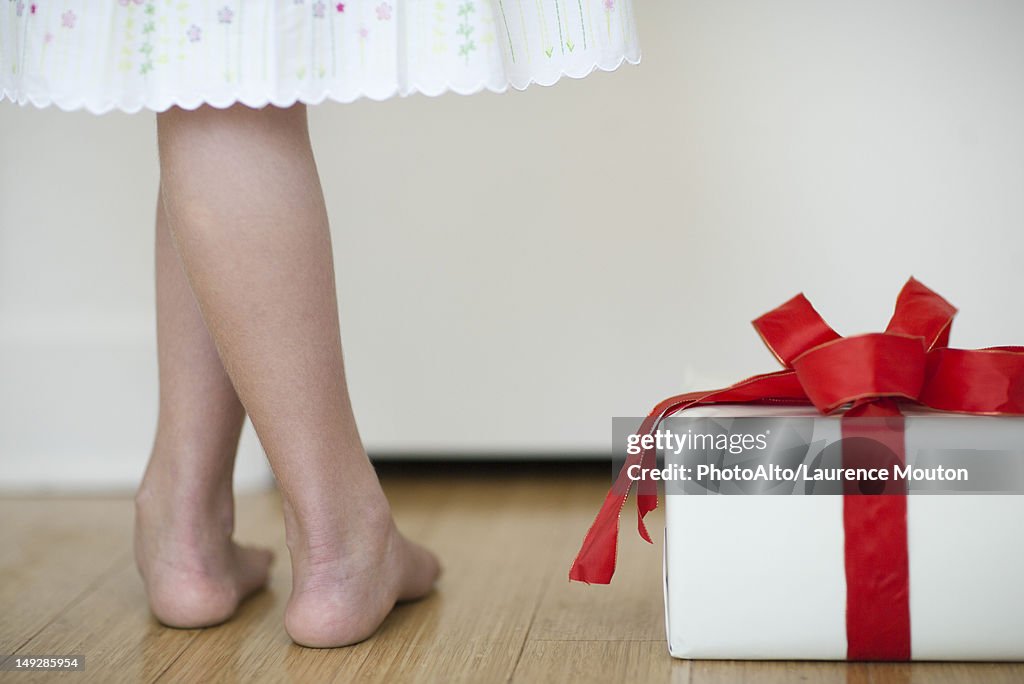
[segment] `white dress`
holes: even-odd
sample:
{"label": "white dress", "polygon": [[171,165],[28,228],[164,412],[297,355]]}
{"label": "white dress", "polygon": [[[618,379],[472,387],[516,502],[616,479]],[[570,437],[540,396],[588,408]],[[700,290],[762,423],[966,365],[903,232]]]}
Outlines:
{"label": "white dress", "polygon": [[94,111],[162,111],[174,105],[191,109],[205,103],[221,108],[237,102],[250,106],[312,104],[328,99],[347,103],[363,96],[378,99],[418,92],[433,96],[449,90],[465,94],[488,90],[523,89],[531,83],[550,85],[564,75],[582,78],[596,69],[613,70],[625,61],[640,61],[632,0],[216,0],[0,0],[0,85],[3,95],[17,103]]}

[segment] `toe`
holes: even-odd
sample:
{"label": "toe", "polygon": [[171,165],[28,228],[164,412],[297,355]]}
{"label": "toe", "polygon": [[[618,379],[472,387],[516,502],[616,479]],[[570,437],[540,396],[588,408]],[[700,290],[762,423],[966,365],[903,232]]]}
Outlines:
{"label": "toe", "polygon": [[402,585],[398,600],[406,601],[421,598],[431,591],[441,572],[440,564],[437,557],[427,549],[417,544],[410,542],[406,542],[407,552]]}

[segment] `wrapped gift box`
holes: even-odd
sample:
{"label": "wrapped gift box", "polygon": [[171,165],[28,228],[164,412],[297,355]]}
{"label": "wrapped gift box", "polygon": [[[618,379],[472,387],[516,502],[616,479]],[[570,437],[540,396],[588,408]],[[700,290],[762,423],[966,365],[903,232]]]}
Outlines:
{"label": "wrapped gift box", "polygon": [[984,472],[967,484],[895,482],[856,481],[822,485],[806,497],[776,484],[682,479],[681,493],[668,492],[665,558],[668,637],[672,655],[691,658],[902,660],[1024,660],[1024,537],[1018,532],[1024,517],[1024,481],[1024,346],[957,349],[948,345],[955,307],[919,282],[911,278],[898,295],[894,313],[884,331],[842,338],[800,294],[755,320],[754,328],[784,369],[747,378],[725,388],[677,395],[660,402],[627,440],[626,459],[570,569],[570,580],[608,584],[615,571],[619,517],[632,490],[636,491],[638,533],[651,542],[643,517],[657,506],[656,445],[650,441],[673,415],[722,419],[743,410],[749,416],[800,421],[802,427],[785,434],[804,435],[807,444],[782,456],[813,457],[812,442],[839,445],[815,461],[815,472],[828,465],[902,468],[938,454]]}
{"label": "wrapped gift box", "polygon": [[[846,539],[842,495],[717,494],[691,482],[687,489],[674,482],[665,483],[665,604],[669,651],[675,657],[701,659],[846,659],[848,654]],[[912,484],[906,500],[911,659],[918,660],[1024,660],[1024,534],[1024,496],[1007,493],[916,493]],[[964,458],[993,449],[1024,458],[1024,418],[973,417],[905,410],[904,429],[908,464],[913,464],[929,454],[962,452]],[[690,418],[795,418],[813,421],[812,448],[804,460],[811,463],[817,450],[840,439],[840,420],[803,407],[720,406],[693,408],[678,415]],[[946,490],[983,491],[992,485],[993,468],[977,484],[946,482]],[[1009,493],[1019,486],[1018,472],[1003,487]]]}

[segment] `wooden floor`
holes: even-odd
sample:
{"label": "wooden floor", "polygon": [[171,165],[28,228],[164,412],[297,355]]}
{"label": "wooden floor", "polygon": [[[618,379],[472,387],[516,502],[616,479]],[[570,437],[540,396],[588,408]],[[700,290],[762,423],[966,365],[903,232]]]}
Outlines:
{"label": "wooden floor", "polygon": [[205,630],[163,629],[149,617],[131,555],[132,504],[128,498],[0,498],[0,653],[31,655],[85,654],[86,671],[63,673],[0,673],[1,681],[331,682],[367,681],[408,682],[793,682],[1024,682],[1024,666],[991,664],[876,664],[679,661],[668,657],[664,636],[659,550],[624,534],[619,573],[610,587],[572,585],[565,579],[569,563],[609,481],[607,469],[582,466],[386,467],[382,475],[401,529],[439,552],[446,570],[436,592],[424,601],[399,607],[371,640],[346,649],[316,650],[293,646],[282,629],[282,614],[291,583],[278,498],[272,493],[239,498],[238,529],[241,540],[273,547],[278,555],[270,588],[245,604],[233,622]]}

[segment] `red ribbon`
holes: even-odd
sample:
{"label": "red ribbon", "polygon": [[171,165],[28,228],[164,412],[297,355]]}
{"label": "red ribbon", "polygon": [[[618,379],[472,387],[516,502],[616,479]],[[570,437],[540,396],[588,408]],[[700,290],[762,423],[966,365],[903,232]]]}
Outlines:
{"label": "red ribbon", "polygon": [[[695,406],[715,404],[779,404],[812,405],[824,415],[848,407],[843,420],[843,437],[867,436],[886,445],[901,462],[904,458],[902,419],[898,401],[912,402],[935,410],[983,415],[1024,415],[1024,347],[999,347],[971,350],[947,347],[955,307],[912,277],[899,293],[894,314],[884,332],[842,338],[822,319],[802,293],[752,322],[754,327],[786,370],[754,376],[723,389],[677,395],[658,403],[641,425],[637,434],[653,434],[666,417]],[[909,594],[905,496],[844,496],[848,658],[852,660],[907,660],[910,655]],[[570,580],[609,584],[615,569],[619,517],[633,483],[626,473],[636,464],[644,472],[656,466],[654,448],[628,457],[587,534],[569,572]],[[643,539],[652,542],[643,518],[658,505],[654,481],[644,477],[637,485],[638,532]],[[887,417],[889,421],[858,423],[845,417]]]}

